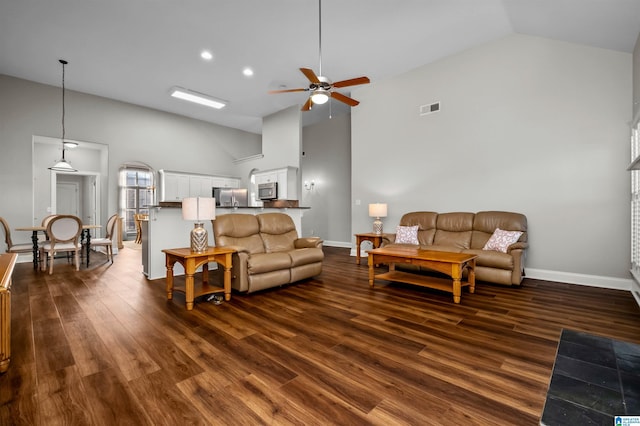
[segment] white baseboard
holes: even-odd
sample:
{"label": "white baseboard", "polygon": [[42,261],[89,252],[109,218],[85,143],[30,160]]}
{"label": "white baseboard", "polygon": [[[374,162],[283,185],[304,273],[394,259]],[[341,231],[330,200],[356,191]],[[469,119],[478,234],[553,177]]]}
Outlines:
{"label": "white baseboard", "polygon": [[633,282],[631,278],[627,279],[592,275],[555,271],[545,270],[539,269],[525,268],[525,278],[529,278],[552,281],[589,286],[613,289],[631,291]]}
{"label": "white baseboard", "polygon": [[322,242],[324,246],[336,247],[345,248],[351,248],[353,243],[349,242],[331,241],[326,240]]}

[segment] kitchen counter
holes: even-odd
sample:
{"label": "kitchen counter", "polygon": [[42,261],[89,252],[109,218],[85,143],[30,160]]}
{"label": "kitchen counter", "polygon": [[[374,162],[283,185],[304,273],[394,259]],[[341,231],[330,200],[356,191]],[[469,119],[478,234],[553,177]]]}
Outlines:
{"label": "kitchen counter", "polygon": [[[298,206],[294,206],[289,203],[279,203],[282,202],[286,202],[291,200],[275,200],[278,202],[272,202],[272,204],[268,206],[246,206],[242,207],[236,206],[216,206],[216,211],[223,209],[227,210],[242,209],[262,210],[263,209],[310,209],[310,207]],[[182,208],[181,202],[161,202],[157,205],[151,205],[147,208]]]}

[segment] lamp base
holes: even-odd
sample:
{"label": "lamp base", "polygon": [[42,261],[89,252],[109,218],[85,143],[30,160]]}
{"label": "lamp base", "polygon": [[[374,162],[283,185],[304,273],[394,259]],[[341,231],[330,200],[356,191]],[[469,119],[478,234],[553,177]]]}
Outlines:
{"label": "lamp base", "polygon": [[203,223],[195,223],[194,228],[191,232],[191,239],[190,237],[191,245],[191,251],[195,253],[202,253],[206,251],[208,247],[208,237],[206,229],[203,227]]}
{"label": "lamp base", "polygon": [[373,223],[373,233],[376,234],[382,234],[383,232],[383,224],[380,218],[376,218],[374,222]]}

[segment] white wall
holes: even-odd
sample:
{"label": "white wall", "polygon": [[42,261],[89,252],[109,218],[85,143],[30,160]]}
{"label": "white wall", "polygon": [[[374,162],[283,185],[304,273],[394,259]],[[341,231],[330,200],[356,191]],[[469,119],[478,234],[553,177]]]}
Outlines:
{"label": "white wall", "polygon": [[[385,230],[393,233],[402,213],[418,210],[445,212],[458,211],[503,210],[521,212],[528,216],[530,248],[526,264],[530,271],[553,271],[559,273],[629,279],[629,174],[625,169],[629,162],[629,122],[631,118],[631,55],[534,37],[513,35],[422,67],[404,75],[354,90],[353,96],[362,102],[352,110],[352,198],[362,203],[353,206],[352,232],[370,231],[371,220],[367,215],[367,204],[374,201],[388,202],[389,216],[384,221]],[[441,112],[420,117],[418,106],[441,101]]]}
{"label": "white wall", "polygon": [[[252,188],[247,180],[251,171],[255,169],[261,171],[291,166],[298,169],[298,185],[300,174],[300,153],[302,137],[300,107],[295,105],[263,118],[261,151],[256,152],[264,154],[262,158],[245,161],[237,165],[236,170],[244,180],[243,184],[249,188],[249,192],[256,192],[257,188]],[[301,187],[297,187],[298,195]],[[261,202],[257,202],[259,206]]]}
{"label": "white wall", "polygon": [[[109,167],[107,203],[105,209],[110,212],[117,209],[117,172],[120,165],[126,162],[141,161],[148,164],[156,170],[165,169],[199,173],[235,175],[236,169],[231,160],[260,152],[260,135],[229,128],[108,99],[67,90],[66,103],[66,138],[107,144],[109,148]],[[11,77],[0,75],[0,145],[2,152],[0,159],[0,187],[2,192],[0,214],[7,219],[12,227],[32,225],[32,135],[55,137],[59,138],[61,134],[61,89]],[[69,151],[68,155],[73,164],[73,153]],[[81,164],[73,165],[81,169]],[[17,241],[21,235],[15,235]]]}
{"label": "white wall", "polygon": [[304,215],[302,219],[303,236],[319,236],[329,245],[350,247],[351,238],[351,207],[350,203],[351,195],[351,162],[350,117],[347,113],[316,124],[303,127],[303,150],[304,154],[301,158],[301,181],[315,182],[314,186],[308,190],[303,185],[300,198],[301,205],[311,207]]}

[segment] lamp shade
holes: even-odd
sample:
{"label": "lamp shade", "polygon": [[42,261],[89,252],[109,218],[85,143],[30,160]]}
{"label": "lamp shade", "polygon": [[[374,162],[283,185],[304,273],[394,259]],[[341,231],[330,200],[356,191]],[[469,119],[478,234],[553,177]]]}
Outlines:
{"label": "lamp shade", "polygon": [[372,217],[386,217],[387,215],[387,204],[383,203],[372,203],[374,204],[369,204],[369,216]]}
{"label": "lamp shade", "polygon": [[182,215],[184,220],[191,220],[199,222],[207,220],[211,220],[215,219],[215,198],[207,197],[192,197],[188,198],[184,198],[182,202]]}

